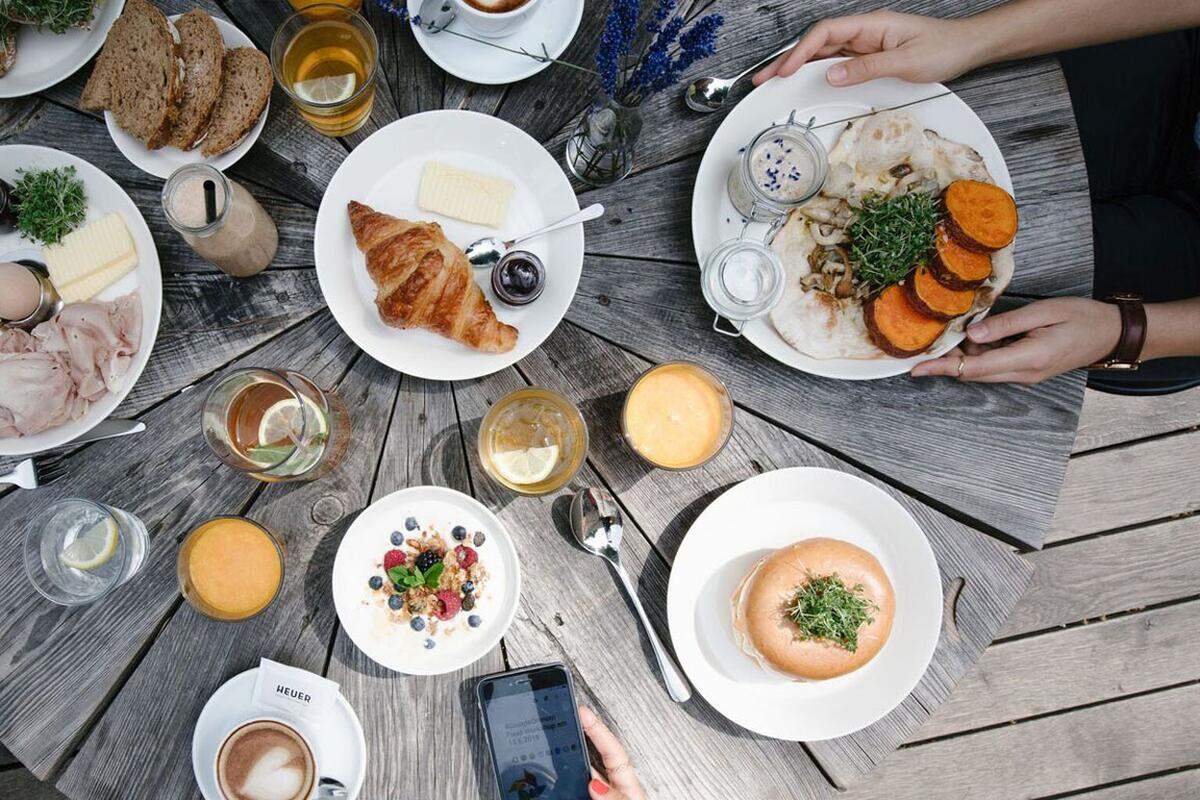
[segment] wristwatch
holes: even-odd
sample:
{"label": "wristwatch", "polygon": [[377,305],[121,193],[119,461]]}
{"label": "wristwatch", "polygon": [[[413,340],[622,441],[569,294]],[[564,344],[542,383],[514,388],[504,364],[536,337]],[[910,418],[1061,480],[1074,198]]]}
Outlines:
{"label": "wristwatch", "polygon": [[1142,296],[1131,293],[1115,293],[1103,301],[1119,306],[1121,320],[1121,333],[1116,347],[1106,358],[1089,366],[1088,369],[1135,371],[1139,368],[1141,354],[1147,334],[1147,320]]}

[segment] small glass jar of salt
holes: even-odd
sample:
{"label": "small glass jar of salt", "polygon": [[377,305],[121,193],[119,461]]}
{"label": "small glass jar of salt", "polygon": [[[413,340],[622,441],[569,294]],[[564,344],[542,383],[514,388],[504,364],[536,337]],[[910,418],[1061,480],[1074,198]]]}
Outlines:
{"label": "small glass jar of salt", "polygon": [[786,123],[770,126],[755,136],[741,152],[727,179],[727,189],[731,202],[745,221],[771,222],[812,197],[821,189],[828,172],[827,154],[824,146],[807,125],[795,123],[793,113]]}
{"label": "small glass jar of salt", "polygon": [[177,169],[167,180],[162,191],[162,203],[167,219],[197,254],[231,276],[246,277],[256,274],[269,265],[278,250],[278,234],[276,225],[260,204],[244,187],[208,164],[188,164]]}
{"label": "small glass jar of salt", "polygon": [[[747,322],[767,314],[780,300],[784,289],[785,273],[778,255],[768,246],[752,239],[734,238],[722,242],[706,259],[702,267],[701,279],[703,296],[717,314],[713,327],[714,331],[737,337]],[[721,319],[729,321],[734,329],[729,330],[721,326]]]}

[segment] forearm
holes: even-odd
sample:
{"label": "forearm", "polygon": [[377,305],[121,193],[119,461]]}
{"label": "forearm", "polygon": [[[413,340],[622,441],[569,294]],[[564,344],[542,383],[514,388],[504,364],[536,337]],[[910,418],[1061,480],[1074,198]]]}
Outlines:
{"label": "forearm", "polygon": [[1175,356],[1200,356],[1200,296],[1184,300],[1146,305],[1147,321],[1147,337],[1142,353],[1143,360]]}
{"label": "forearm", "polygon": [[1200,26],[1200,3],[1193,0],[1015,0],[964,20],[978,48],[978,65],[1022,58],[1174,30]]}

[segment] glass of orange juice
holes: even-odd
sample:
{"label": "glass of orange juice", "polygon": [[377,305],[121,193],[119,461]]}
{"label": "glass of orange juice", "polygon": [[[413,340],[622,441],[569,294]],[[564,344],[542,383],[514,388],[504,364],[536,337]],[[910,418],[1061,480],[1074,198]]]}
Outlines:
{"label": "glass of orange juice", "polygon": [[365,18],[346,3],[307,3],[301,0],[302,6],[282,23],[274,37],[271,49],[271,61],[275,78],[308,123],[326,136],[343,136],[353,132],[365,123],[372,110],[378,64],[378,41],[372,28]]}
{"label": "glass of orange juice", "polygon": [[255,616],[267,608],[279,594],[284,574],[284,550],[282,542],[265,527],[244,517],[226,516],[209,520],[192,531],[183,542],[177,558],[177,573],[182,594],[197,611],[211,618],[226,621],[242,621]]}
{"label": "glass of orange juice", "polygon": [[711,372],[698,364],[684,361],[662,363],[647,370],[636,380],[627,394],[621,415],[621,427],[625,440],[634,452],[652,466],[675,471],[693,469],[704,465],[722,450],[732,434],[734,419],[734,405],[725,384]]}

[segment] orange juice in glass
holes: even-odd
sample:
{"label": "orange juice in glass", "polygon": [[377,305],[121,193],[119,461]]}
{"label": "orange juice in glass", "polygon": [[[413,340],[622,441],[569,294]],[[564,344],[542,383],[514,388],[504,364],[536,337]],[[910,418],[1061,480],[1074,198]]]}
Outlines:
{"label": "orange juice in glass", "polygon": [[307,3],[284,21],[275,34],[271,49],[271,61],[275,78],[308,123],[326,136],[344,136],[356,130],[366,122],[373,105],[378,57],[378,44],[374,31],[362,15],[345,4],[324,2],[311,4]]}
{"label": "orange juice in glass", "polygon": [[193,530],[183,542],[177,558],[177,572],[182,594],[193,607],[210,618],[226,621],[241,621],[257,615],[267,608],[278,595],[284,575],[284,551],[282,543],[265,527],[246,518],[229,516],[212,519]]}

